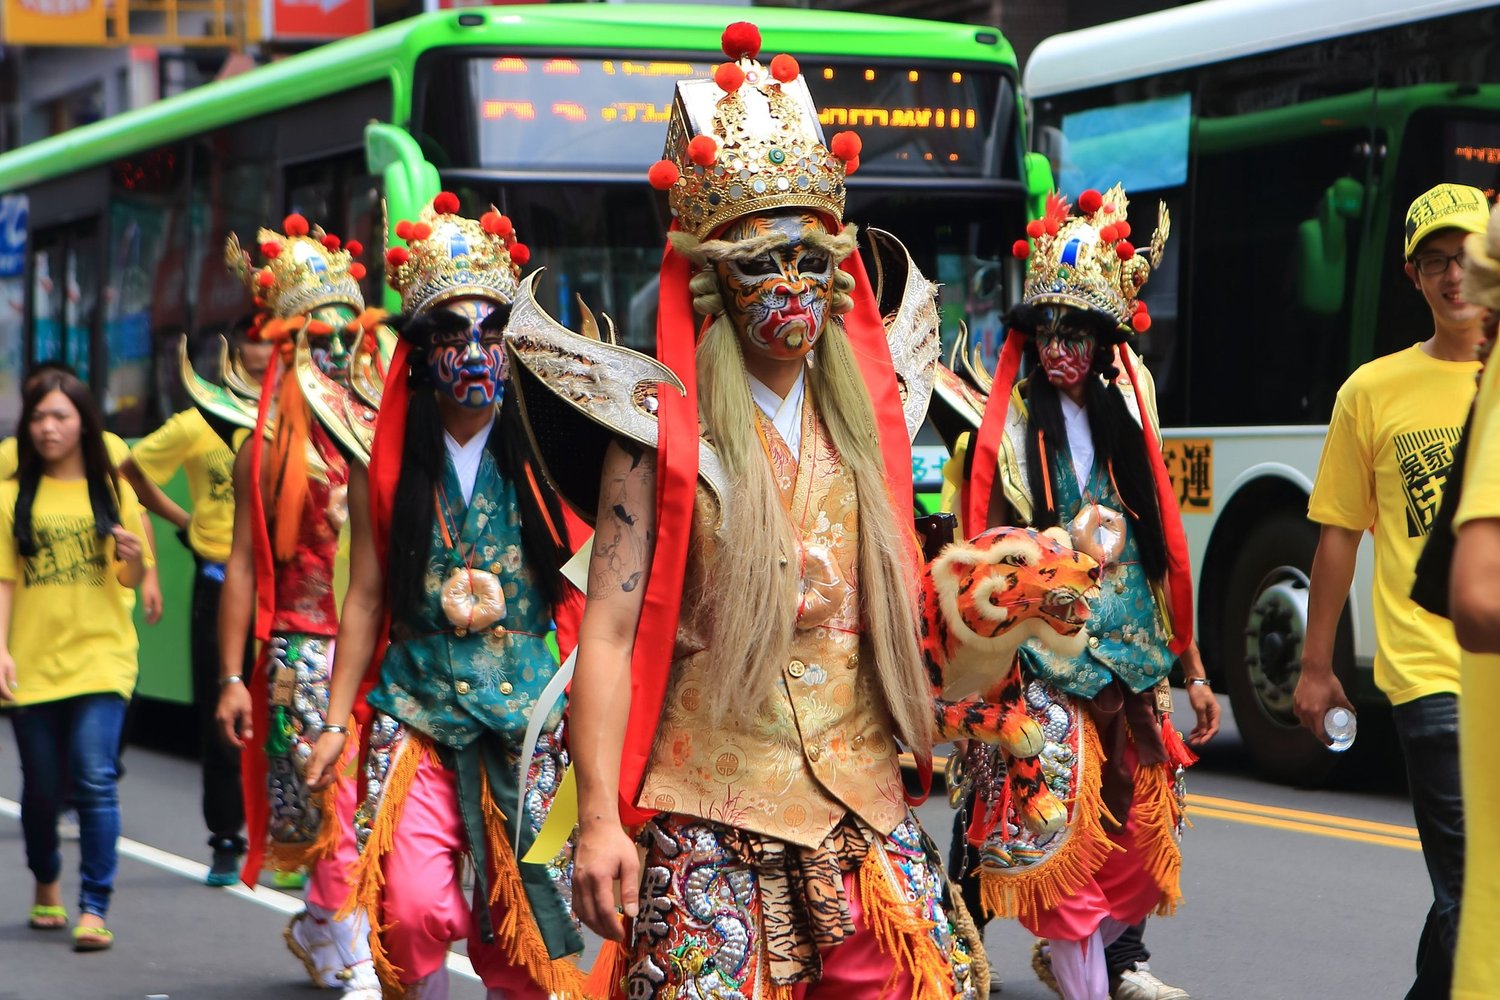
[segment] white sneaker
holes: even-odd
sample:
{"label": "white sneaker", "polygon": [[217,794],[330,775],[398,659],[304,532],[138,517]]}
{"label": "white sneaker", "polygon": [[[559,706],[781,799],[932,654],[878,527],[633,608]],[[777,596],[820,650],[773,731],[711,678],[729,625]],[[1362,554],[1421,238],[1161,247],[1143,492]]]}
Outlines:
{"label": "white sneaker", "polygon": [[1149,965],[1145,962],[1136,962],[1133,968],[1128,968],[1123,972],[1115,983],[1111,993],[1112,1000],[1192,1000],[1186,991],[1163,982],[1151,973]]}
{"label": "white sneaker", "polygon": [[367,960],[346,968],[339,974],[348,977],[343,980],[343,1000],[381,1000],[382,989],[372,961]]}

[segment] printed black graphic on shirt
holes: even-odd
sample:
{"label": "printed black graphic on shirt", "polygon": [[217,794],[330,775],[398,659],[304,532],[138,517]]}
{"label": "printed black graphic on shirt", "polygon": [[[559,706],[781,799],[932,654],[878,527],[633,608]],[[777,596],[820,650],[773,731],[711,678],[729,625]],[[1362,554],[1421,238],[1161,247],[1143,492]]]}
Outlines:
{"label": "printed black graphic on shirt", "polygon": [[209,454],[205,464],[209,488],[209,496],[211,500],[221,503],[233,503],[233,493],[232,470],[235,454],[226,448],[219,448]]}
{"label": "printed black graphic on shirt", "polygon": [[68,515],[34,516],[33,529],[38,547],[37,555],[24,560],[26,587],[79,584],[102,586],[105,580],[106,563],[105,540],[98,536],[92,518]]}
{"label": "printed black graphic on shirt", "polygon": [[1439,507],[1453,458],[1453,447],[1461,435],[1461,428],[1454,426],[1395,435],[1393,439],[1398,465],[1406,489],[1408,537],[1426,537]]}

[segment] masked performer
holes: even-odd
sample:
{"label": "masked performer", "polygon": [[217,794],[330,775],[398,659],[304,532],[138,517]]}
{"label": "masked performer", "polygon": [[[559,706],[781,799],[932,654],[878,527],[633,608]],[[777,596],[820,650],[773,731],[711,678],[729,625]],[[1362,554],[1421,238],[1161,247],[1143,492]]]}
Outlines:
{"label": "masked performer", "polygon": [[[1009,703],[939,702],[942,735],[973,739],[965,759],[973,795],[969,842],[979,848],[978,893],[987,914],[1013,916],[1050,944],[1050,967],[1038,968],[1068,1000],[1105,1000],[1112,995],[1186,996],[1157,980],[1110,984],[1104,948],[1152,912],[1170,913],[1179,899],[1181,772],[1193,759],[1170,722],[1171,698],[1165,679],[1178,654],[1190,680],[1204,677],[1192,636],[1191,580],[1178,510],[1161,457],[1152,385],[1128,341],[1151,325],[1146,306],[1137,297],[1168,236],[1166,216],[1143,254],[1132,246],[1124,191],[1083,192],[1077,216],[1059,196],[1050,197],[1044,218],[1032,222],[1014,252],[1029,261],[1023,303],[1010,314],[1008,339],[976,432],[962,503],[966,534],[1000,523],[1066,531],[1073,545],[1100,565],[1100,584],[1078,644],[1070,649],[1033,640],[1020,644],[1013,683],[984,697]],[[1202,681],[1191,689],[1198,720],[1194,740],[1208,739],[1217,727],[1217,706]],[[1033,375],[1013,389],[1023,355],[1030,358]],[[947,568],[940,558],[931,575],[940,594]]]}
{"label": "masked performer", "polygon": [[[516,242],[510,220],[492,209],[476,221],[459,215],[458,197],[445,191],[413,222],[401,221],[395,233],[408,244],[388,251],[388,278],[403,299],[399,347],[385,388],[369,476],[356,468],[351,483],[351,584],[339,633],[330,711],[341,718],[359,704],[375,711],[369,730],[367,797],[359,815],[362,850],[357,902],[377,929],[374,953],[387,994],[428,999],[448,996],[445,956],[452,941],[468,938],[469,957],[494,998],[582,998],[583,974],[566,956],[584,949],[569,913],[569,856],[553,864],[517,864],[533,844],[566,767],[561,725],[563,678],[545,641],[567,586],[558,570],[570,555],[561,507],[537,473],[516,398],[508,390],[508,363],[502,342],[528,248]],[[333,781],[346,736],[325,729],[312,763],[315,788]],[[469,856],[477,877],[473,906],[463,897],[458,858]],[[361,688],[371,658],[378,664]]]}
{"label": "masked performer", "polygon": [[[932,727],[916,634],[909,435],[924,417],[938,347],[933,289],[890,236],[877,237],[883,286],[874,292],[855,248],[855,229],[842,223],[845,175],[858,164],[859,139],[846,132],[826,143],[797,61],[783,54],[762,67],[755,27],[738,23],[724,33],[727,62],[709,79],[679,82],[664,158],[648,172],[677,218],[662,265],[658,352],[670,370],[630,351],[567,334],[540,314],[524,282],[508,338],[527,418],[562,494],[597,520],[570,715],[581,820],[574,902],[581,919],[614,943],[626,937],[612,894],[616,881],[633,931],[596,964],[595,990],[641,999],[677,997],[973,996],[981,963],[945,902],[942,867],[904,800],[897,741],[929,756]],[[623,822],[639,828],[643,867]]]}
{"label": "masked performer", "polygon": [[[339,620],[333,579],[340,535],[346,516],[350,457],[362,458],[375,413],[351,394],[351,373],[368,369],[379,314],[365,311],[358,282],[364,275],[356,242],[342,248],[337,238],[314,229],[298,214],[285,219],[285,235],[263,230],[258,234],[265,265],[255,270],[232,235],[225,252],[229,266],[247,280],[264,312],[258,336],[278,346],[278,357],[263,388],[255,431],[236,457],[234,531],[220,606],[221,695],[217,714],[226,738],[243,749],[244,798],[249,843],[241,878],[253,886],[263,865],[281,871],[310,867],[307,909],[292,919],[284,937],[315,983],[363,1000],[379,996],[363,915],[337,918],[348,899],[357,852],[352,821],[356,795],[353,781],[345,778],[325,793],[307,787],[305,768],[317,738],[326,729],[347,730],[347,712],[334,724],[326,716],[331,649]],[[240,677],[240,657],[252,628],[261,645],[259,668],[250,683]]]}

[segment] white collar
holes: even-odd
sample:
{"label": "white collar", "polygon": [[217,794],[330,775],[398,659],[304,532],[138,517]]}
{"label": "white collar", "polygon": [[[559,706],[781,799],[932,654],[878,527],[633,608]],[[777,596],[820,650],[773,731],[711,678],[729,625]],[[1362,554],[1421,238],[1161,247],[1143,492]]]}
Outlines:
{"label": "white collar", "polygon": [[475,434],[465,444],[460,444],[445,429],[443,434],[445,450],[453,465],[463,493],[464,500],[466,505],[471,502],[477,475],[489,436],[493,429],[495,417],[492,415],[490,422],[481,430]]}
{"label": "white collar", "polygon": [[1058,394],[1067,435],[1069,451],[1076,481],[1080,492],[1086,489],[1092,472],[1095,454],[1091,426],[1086,408],[1076,403],[1066,394]]}
{"label": "white collar", "polygon": [[805,368],[799,371],[795,382],[784,399],[753,376],[747,375],[753,400],[773,425],[795,458],[800,454],[802,422],[802,406],[805,395]]}

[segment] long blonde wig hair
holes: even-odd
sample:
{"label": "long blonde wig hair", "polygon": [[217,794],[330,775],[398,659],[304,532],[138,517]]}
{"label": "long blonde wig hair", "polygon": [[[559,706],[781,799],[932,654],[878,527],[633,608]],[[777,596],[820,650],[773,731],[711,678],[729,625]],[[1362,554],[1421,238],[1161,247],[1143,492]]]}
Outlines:
{"label": "long blonde wig hair", "polygon": [[[714,318],[701,340],[696,355],[701,422],[731,481],[731,499],[701,591],[691,597],[709,625],[709,641],[724,674],[705,701],[711,719],[718,721],[733,713],[752,718],[764,702],[745,698],[745,691],[771,692],[789,658],[798,601],[797,535],[782,503],[756,430],[755,404],[751,396],[739,336],[725,311],[713,268],[701,268],[690,283],[697,312]],[[865,647],[898,736],[908,747],[926,754],[932,743],[931,694],[920,659],[914,567],[891,505],[873,405],[839,316],[852,309],[853,277],[835,269],[833,301],[806,375],[809,391],[833,443],[855,482],[859,517],[858,584]],[[853,225],[834,237],[842,245],[835,261],[847,256],[854,246]],[[674,243],[692,259],[700,250],[674,233]]]}

